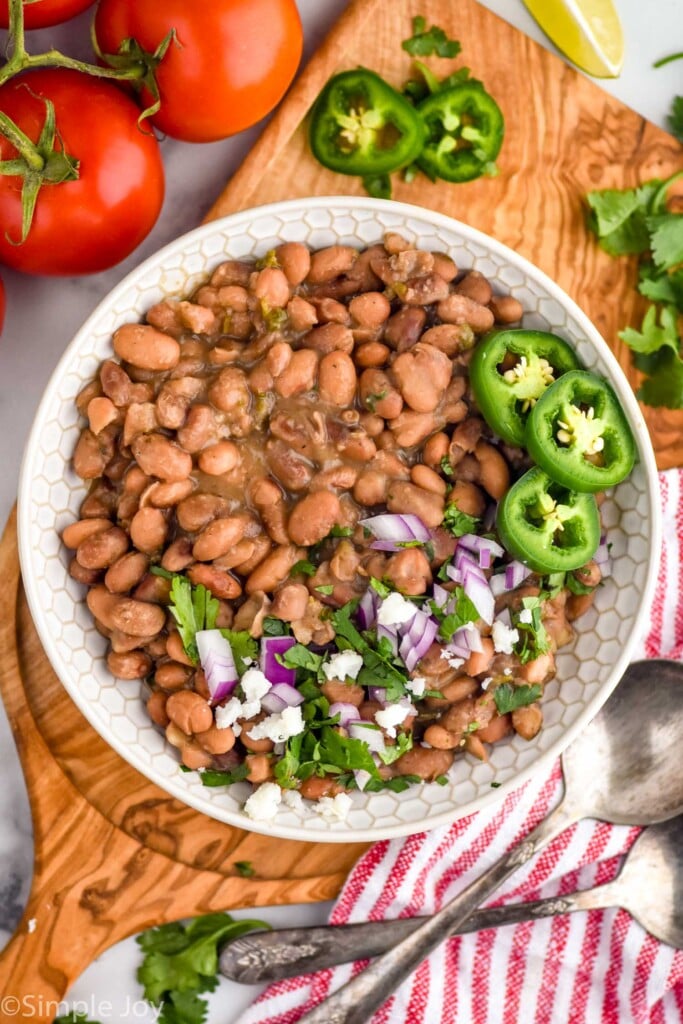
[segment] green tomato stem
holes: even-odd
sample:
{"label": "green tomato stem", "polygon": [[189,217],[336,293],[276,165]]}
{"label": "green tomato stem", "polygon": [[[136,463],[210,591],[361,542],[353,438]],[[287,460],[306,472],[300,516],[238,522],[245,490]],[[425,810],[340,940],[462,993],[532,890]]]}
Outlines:
{"label": "green tomato stem", "polygon": [[16,149],[30,169],[39,172],[43,170],[46,162],[37,147],[18,127],[5,113],[0,111],[0,132]]}
{"label": "green tomato stem", "polygon": [[677,52],[679,53],[674,53],[662,58],[652,64],[654,68],[659,68],[667,64],[677,60],[683,58],[683,52]]}

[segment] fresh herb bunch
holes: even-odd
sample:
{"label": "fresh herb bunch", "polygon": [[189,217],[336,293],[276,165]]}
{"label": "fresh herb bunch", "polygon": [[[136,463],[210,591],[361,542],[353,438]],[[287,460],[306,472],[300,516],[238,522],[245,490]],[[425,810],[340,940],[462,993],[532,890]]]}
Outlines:
{"label": "fresh herb bunch", "polygon": [[589,225],[596,234],[602,248],[614,256],[634,254],[640,255],[638,291],[652,302],[643,319],[640,330],[628,327],[618,335],[633,350],[635,366],[646,375],[637,395],[647,405],[683,409],[683,360],[681,356],[681,319],[683,315],[683,213],[674,211],[667,206],[667,197],[672,184],[683,176],[682,170],[664,181],[653,179],[634,189],[594,191],[587,195],[590,210]]}

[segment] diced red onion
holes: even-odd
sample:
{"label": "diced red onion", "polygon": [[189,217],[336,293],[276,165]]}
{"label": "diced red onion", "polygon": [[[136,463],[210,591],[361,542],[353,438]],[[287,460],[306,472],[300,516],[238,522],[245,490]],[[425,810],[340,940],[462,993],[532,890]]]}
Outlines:
{"label": "diced red onion", "polygon": [[451,597],[450,591],[445,590],[440,584],[436,583],[433,586],[433,600],[439,608],[443,608],[447,604]]}
{"label": "diced red onion", "polygon": [[447,576],[454,582],[459,585],[462,585],[462,572],[453,565],[449,564],[446,569]]}
{"label": "diced red onion", "polygon": [[363,723],[357,722],[350,724],[348,730],[351,737],[363,741],[371,752],[382,753],[387,749],[382,731],[376,726],[369,723]]}
{"label": "diced red onion", "polygon": [[372,588],[368,587],[361,598],[356,611],[356,615],[361,629],[366,630],[372,629],[376,622],[378,602],[377,594]]}
{"label": "diced red onion", "polygon": [[391,645],[394,655],[398,654],[398,639],[395,627],[386,626],[378,623],[377,628],[377,634],[378,638],[384,638],[388,640]]}
{"label": "diced red onion", "polygon": [[368,686],[368,698],[370,701],[379,703],[383,705],[385,704],[386,688],[377,686]]}
{"label": "diced red onion", "polygon": [[330,705],[329,712],[330,716],[340,714],[339,725],[346,727],[353,722],[360,722],[360,718],[357,706],[344,702],[336,702]]}
{"label": "diced red onion", "polygon": [[531,574],[531,570],[521,562],[515,560],[509,563],[505,569],[505,583],[507,591],[515,589]]}
{"label": "diced red onion", "polygon": [[477,554],[479,558],[479,563],[482,568],[490,568],[491,558],[499,558],[503,556],[505,552],[499,543],[489,538],[478,536],[474,534],[466,534],[458,539],[458,548],[463,547]]}
{"label": "diced red onion", "polygon": [[428,542],[431,538],[431,532],[418,516],[410,514],[403,515],[386,513],[363,520],[358,524],[371,532],[376,539],[370,546],[375,550],[394,551],[402,550],[400,545],[413,541]]}
{"label": "diced red onion", "polygon": [[372,778],[372,775],[364,769],[356,769],[353,773],[357,786],[360,791],[363,791]]}
{"label": "diced red onion", "polygon": [[198,631],[195,635],[201,666],[204,671],[210,696],[210,703],[214,704],[218,703],[230,694],[236,686],[239,680],[230,643],[221,633],[218,629]]}
{"label": "diced red onion", "polygon": [[606,578],[612,575],[612,561],[607,543],[606,534],[601,535],[600,543],[592,560],[600,567],[602,578]]}
{"label": "diced red onion", "polygon": [[434,619],[421,613],[424,618],[417,621],[417,615],[412,623],[409,632],[404,635],[399,649],[400,655],[408,671],[413,671],[420,660],[424,657],[436,638],[439,628],[438,622]]}
{"label": "diced red onion", "polygon": [[288,706],[286,701],[280,696],[270,690],[261,699],[261,706],[268,712],[272,714],[279,714]]}
{"label": "diced red onion", "polygon": [[451,656],[465,660],[468,658],[471,652],[468,647],[454,642],[454,637],[444,648]]}
{"label": "diced red onion", "polygon": [[471,572],[467,572],[463,581],[463,588],[467,597],[471,600],[481,618],[488,624],[492,624],[494,616],[494,607],[495,603],[493,594],[489,586],[487,581],[483,578]]}
{"label": "diced red onion", "polygon": [[495,598],[506,592],[507,588],[505,582],[505,574],[504,571],[492,575],[489,580],[489,587]]}
{"label": "diced red onion", "polygon": [[497,617],[497,621],[501,622],[508,627],[512,626],[510,612],[509,608],[504,608],[498,613]]}
{"label": "diced red onion", "polygon": [[278,656],[284,655],[296,642],[295,638],[286,636],[280,637],[263,637],[261,641],[259,667],[271,684],[283,683],[294,688],[296,679],[296,670],[285,667],[278,660]]}
{"label": "diced red onion", "polygon": [[483,646],[480,633],[476,628],[461,627],[453,636],[451,642],[460,649],[465,649],[468,653],[481,653],[483,650]]}

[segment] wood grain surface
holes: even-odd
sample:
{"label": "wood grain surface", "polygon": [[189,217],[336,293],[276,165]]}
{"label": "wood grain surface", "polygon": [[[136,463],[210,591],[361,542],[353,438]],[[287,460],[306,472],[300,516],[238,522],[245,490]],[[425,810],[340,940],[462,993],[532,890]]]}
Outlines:
{"label": "wood grain surface", "polygon": [[[46,1010],[31,1015],[33,1022],[52,1021],[49,1002],[60,1000],[70,985],[97,955],[120,939],[151,926],[197,914],[225,909],[328,900],[335,896],[354,861],[366,847],[361,844],[337,845],[288,841],[241,831],[199,814],[168,796],[119,758],[86,721],[58,682],[40,645],[20,583],[15,516],[13,512],[0,543],[0,690],[11,724],[28,789],[35,839],[33,882],[28,904],[14,937],[0,956],[0,995],[31,996]],[[242,879],[234,862],[250,860],[256,875]],[[36,921],[34,932],[27,930],[31,919]]]}
{"label": "wood grain surface", "polygon": [[[640,375],[632,368],[629,351],[616,334],[628,324],[639,325],[647,303],[636,293],[636,258],[615,259],[601,251],[585,226],[584,194],[591,189],[630,187],[652,177],[664,178],[683,166],[683,150],[672,138],[473,0],[355,0],[305,69],[263,135],[208,214],[210,218],[276,200],[311,195],[364,194],[359,180],[324,170],[309,153],[303,120],[324,83],[333,73],[362,64],[377,71],[398,87],[410,76],[411,58],[399,45],[410,33],[412,16],[421,14],[462,43],[462,52],[454,61],[428,57],[426,61],[441,77],[466,64],[498,101],[505,115],[506,136],[499,160],[500,176],[465,184],[432,183],[422,176],[408,185],[394,175],[394,198],[446,213],[487,233],[516,250],[552,277],[585,311],[616,354],[630,382],[636,387]],[[656,410],[643,407],[660,468],[683,464],[683,411]]]}

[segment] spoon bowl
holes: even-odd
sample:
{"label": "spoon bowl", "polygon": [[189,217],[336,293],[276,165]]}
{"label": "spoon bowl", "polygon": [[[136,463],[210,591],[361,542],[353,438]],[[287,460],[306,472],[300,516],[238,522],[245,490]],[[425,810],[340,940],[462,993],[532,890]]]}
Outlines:
{"label": "spoon bowl", "polygon": [[683,949],[683,815],[653,826],[643,831],[630,851],[621,873],[612,885],[615,905],[621,905],[654,937],[675,948]]}

